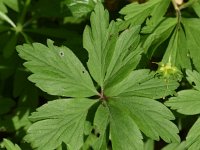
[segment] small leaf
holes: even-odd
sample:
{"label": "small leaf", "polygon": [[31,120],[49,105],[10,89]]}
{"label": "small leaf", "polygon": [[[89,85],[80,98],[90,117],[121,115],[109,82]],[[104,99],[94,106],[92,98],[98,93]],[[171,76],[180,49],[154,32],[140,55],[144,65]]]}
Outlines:
{"label": "small leaf", "polygon": [[189,150],[195,150],[200,149],[200,143],[199,145],[200,141],[200,118],[199,118],[192,127],[189,131],[189,132],[186,138],[186,145],[188,149]]}
{"label": "small leaf", "polygon": [[199,96],[200,98],[200,92],[195,90],[183,90],[177,93],[177,97],[173,97],[169,99],[170,100],[165,103],[166,105],[171,107],[171,109],[177,110],[177,112],[187,115],[192,115],[199,114],[200,112],[200,101]]}
{"label": "small leaf", "polygon": [[167,101],[165,103],[166,105],[171,107],[171,109],[173,109],[177,110],[177,112],[187,115],[192,115],[199,114],[200,112],[200,98],[199,100],[200,95],[200,91],[196,91],[199,90],[199,86],[200,84],[199,79],[200,81],[200,76],[198,72],[194,71],[193,72],[190,70],[186,70],[187,76],[188,76],[187,79],[188,79],[190,83],[195,83],[194,88],[198,89],[196,90],[191,89],[189,90],[183,90],[179,92],[178,92],[176,97],[172,97]]}
{"label": "small leaf", "polygon": [[186,70],[187,78],[187,80],[191,83],[189,84],[193,85],[193,87],[199,91],[200,91],[200,75],[197,71],[193,70],[194,71],[188,70]]}
{"label": "small leaf", "polygon": [[17,51],[19,52],[19,56],[24,59],[28,61],[24,65],[34,73],[29,78],[32,82],[36,83],[37,86],[46,92],[53,95],[68,96],[74,97],[91,96],[97,94],[97,92],[89,75],[89,74],[78,59],[68,48],[64,47],[58,47],[54,46],[52,40],[47,40],[48,47],[38,43],[34,43],[33,45],[24,44],[23,46],[17,46]]}
{"label": "small leaf", "polygon": [[94,9],[95,4],[94,0],[76,0],[78,1],[70,0],[66,0],[66,4],[70,10],[71,12],[74,17],[78,17],[79,18],[84,17],[90,12]]}
{"label": "small leaf", "polygon": [[52,101],[48,103],[37,109],[37,112],[32,113],[31,117],[30,115],[30,120],[36,122],[32,124],[28,130],[28,133],[25,138],[27,141],[32,143],[33,148],[38,148],[38,150],[52,150],[56,148],[63,142],[67,144],[74,150],[79,150],[83,143],[84,124],[88,110],[96,101],[87,99],[86,98],[83,98],[79,99],[61,99]]}
{"label": "small leaf", "polygon": [[21,150],[21,149],[17,144],[13,144],[10,140],[6,139],[3,139],[3,145],[6,149],[7,150]]}
{"label": "small leaf", "polygon": [[126,6],[120,10],[120,14],[126,15],[125,18],[125,20],[129,21],[132,24],[139,25],[137,24],[142,24],[144,21],[151,13],[154,9],[161,1],[162,0],[151,0],[145,3],[140,4],[136,2],[130,4]]}
{"label": "small leaf", "polygon": [[168,8],[171,1],[172,0],[166,0],[164,1],[159,1],[161,2],[157,5],[155,7],[152,12],[150,16],[151,16],[149,20],[146,23],[145,30],[147,31],[148,29],[148,32],[152,32],[155,28],[156,27],[158,26],[159,28],[160,24],[159,25],[160,21],[162,21],[164,17],[163,17],[167,11]]}

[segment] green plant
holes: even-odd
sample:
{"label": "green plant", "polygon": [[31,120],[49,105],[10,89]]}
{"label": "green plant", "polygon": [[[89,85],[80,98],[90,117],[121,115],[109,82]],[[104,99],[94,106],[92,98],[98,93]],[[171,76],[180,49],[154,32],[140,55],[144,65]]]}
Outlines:
{"label": "green plant", "polygon": [[[83,146],[84,125],[86,121],[91,125],[90,130],[94,129],[99,135],[94,142],[94,147],[98,149],[106,149],[110,134],[113,149],[121,149],[127,146],[127,149],[139,149],[143,146],[141,133],[139,129],[143,131],[148,136],[158,141],[159,136],[167,142],[179,142],[179,137],[175,134],[179,131],[169,120],[174,119],[173,115],[165,106],[158,102],[153,100],[153,98],[160,98],[172,93],[171,92],[179,85],[175,82],[166,83],[164,79],[154,78],[154,73],[149,73],[149,70],[144,70],[132,71],[138,64],[140,57],[140,47],[138,47],[139,35],[139,26],[133,27],[126,30],[119,35],[116,24],[113,20],[109,25],[109,19],[108,12],[104,10],[101,4],[97,4],[95,8],[95,12],[91,14],[91,28],[87,26],[84,31],[83,39],[83,43],[89,54],[89,59],[87,63],[88,69],[91,75],[97,84],[95,88],[87,71],[73,53],[67,47],[58,47],[54,46],[52,41],[48,40],[47,43],[48,47],[41,44],[35,43],[31,46],[26,44],[17,48],[20,56],[28,61],[24,65],[34,73],[29,79],[37,85],[41,89],[53,95],[72,97],[68,99],[61,99],[50,102],[37,110],[37,112],[33,113],[30,119],[35,122],[29,129],[26,137],[27,141],[32,142],[34,147],[39,147],[39,149],[55,149],[63,142],[68,145],[72,149],[79,149]],[[98,96],[92,99],[88,97]],[[89,137],[91,133],[87,133]],[[90,116],[87,121],[87,116]],[[156,117],[154,120],[152,116]]]}
{"label": "green plant", "polygon": [[[197,120],[199,112],[199,92],[200,88],[199,59],[200,46],[198,40],[199,34],[200,0],[183,1],[173,0],[150,0],[141,4],[134,2],[120,9],[121,18],[115,21],[109,18],[109,13],[104,7],[101,1],[81,1],[60,0],[48,5],[46,0],[13,2],[1,0],[0,5],[0,16],[3,20],[0,25],[1,36],[6,35],[4,40],[11,39],[7,44],[0,43],[3,47],[1,54],[2,59],[0,71],[1,76],[0,115],[0,133],[7,134],[14,134],[15,139],[8,135],[15,144],[4,138],[0,146],[9,150],[32,149],[48,150],[53,149],[86,150],[90,149],[99,150],[111,149],[116,150],[145,150],[158,149],[169,150],[200,149],[199,126],[199,119]],[[77,28],[72,31],[66,30],[67,27],[73,28],[69,23],[77,24]],[[43,18],[53,26],[39,23]],[[14,46],[25,42],[27,43],[16,47],[19,57],[15,53]],[[77,31],[79,27],[83,29],[83,38]],[[90,18],[90,25],[85,25],[88,17]],[[14,85],[8,91],[4,90],[10,85]],[[51,11],[55,6],[59,11],[55,12]],[[35,37],[39,39],[39,43],[33,42]],[[43,42],[47,38],[52,38],[47,40],[47,47]],[[24,68],[22,62],[19,58],[25,59]],[[19,20],[10,19],[17,15]],[[69,35],[74,38],[69,40]],[[189,117],[186,115],[194,115]]]}

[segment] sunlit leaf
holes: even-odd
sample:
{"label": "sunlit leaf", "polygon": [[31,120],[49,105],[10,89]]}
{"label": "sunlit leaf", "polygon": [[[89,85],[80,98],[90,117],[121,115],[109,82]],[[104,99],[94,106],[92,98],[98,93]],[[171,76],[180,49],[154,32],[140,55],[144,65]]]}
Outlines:
{"label": "sunlit leaf", "polygon": [[83,66],[76,56],[66,47],[60,47],[54,46],[52,40],[47,40],[48,48],[44,45],[38,43],[34,43],[33,45],[24,44],[23,46],[18,46],[17,49],[19,53],[20,57],[29,61],[25,63],[25,66],[34,73],[28,78],[33,82],[39,87],[43,90],[50,94],[54,95],[67,96],[75,97],[86,96],[91,96],[97,93],[95,89],[91,79],[87,71]]}

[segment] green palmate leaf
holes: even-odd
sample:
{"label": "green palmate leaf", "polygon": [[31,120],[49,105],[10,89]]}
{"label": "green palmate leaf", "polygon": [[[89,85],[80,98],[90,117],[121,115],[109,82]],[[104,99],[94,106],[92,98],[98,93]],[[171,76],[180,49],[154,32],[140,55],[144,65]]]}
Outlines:
{"label": "green palmate leaf", "polygon": [[192,127],[189,131],[189,132],[186,138],[186,145],[188,149],[189,150],[195,150],[200,149],[200,118],[199,118]]}
{"label": "green palmate leaf", "polygon": [[[130,133],[129,132],[130,136],[137,136],[134,138],[138,139],[136,143],[139,143],[139,139],[140,137],[138,132],[137,131],[137,127],[146,135],[151,138],[155,140],[159,140],[159,135],[164,141],[169,142],[179,142],[180,140],[178,134],[177,136],[178,130],[177,128],[172,122],[168,121],[174,119],[173,115],[167,107],[156,101],[148,98],[145,98],[133,96],[131,97],[121,97],[109,100],[109,104],[113,107],[115,108],[115,107],[119,108],[122,112],[121,113],[121,117],[120,117],[123,121],[120,123],[117,120],[115,124],[119,124],[123,126],[121,123],[123,122],[127,122],[128,125],[132,126],[132,133],[134,130],[135,134],[135,135]],[[121,134],[124,136],[121,132],[122,128],[116,131],[120,136]],[[125,127],[123,127],[123,132],[127,132]],[[112,108],[110,108],[111,112],[111,118],[112,116]],[[126,121],[124,120],[121,118],[125,118],[128,120]],[[115,115],[120,116],[120,114],[113,114]],[[134,119],[133,120],[132,122],[130,118]],[[127,117],[123,116],[128,115]],[[112,129],[111,127],[111,131],[112,133]],[[126,114],[123,115],[125,112]],[[118,125],[115,126],[118,127]],[[112,118],[111,119],[112,122]]]}
{"label": "green palmate leaf", "polygon": [[[104,83],[110,86],[115,82],[115,83],[119,82],[119,75],[120,79],[126,76],[131,70],[135,68],[139,61],[140,57],[140,51],[134,49],[137,47],[139,39],[139,27],[133,27],[122,32],[118,38],[118,31],[116,23],[114,21],[109,24],[109,19],[108,12],[104,10],[102,5],[99,2],[95,8],[95,12],[91,13],[91,28],[87,26],[85,29],[84,34],[83,40],[84,48],[88,50],[89,55],[88,66],[90,72],[92,76],[99,85],[104,89]],[[132,44],[136,44],[133,46]]]}
{"label": "green palmate leaf", "polygon": [[199,100],[200,95],[200,91],[196,91],[200,89],[200,74],[198,72],[194,71],[187,70],[186,72],[188,77],[186,78],[188,79],[190,83],[194,83],[194,88],[198,89],[196,90],[191,90],[193,89],[187,90],[183,90],[177,93],[177,97],[173,97],[168,100],[165,104],[173,109],[175,109],[180,113],[184,114],[189,115],[199,114],[200,112],[200,98]]}
{"label": "green palmate leaf", "polygon": [[[200,70],[200,42],[198,40],[200,32],[200,27],[199,29],[200,23],[200,19],[196,19],[195,18],[191,19],[183,19],[183,23],[186,34],[186,38],[187,48],[189,50],[189,54],[192,59],[192,61],[194,64],[194,65],[199,72]],[[184,43],[183,41],[182,44]],[[179,48],[181,48],[180,46]]]}
{"label": "green palmate leaf", "polygon": [[169,5],[170,1],[171,0],[167,0],[164,2],[161,0],[149,0],[148,2],[140,4],[135,2],[135,3],[130,4],[123,8],[120,12],[121,14],[125,15],[125,20],[131,23],[132,24],[142,24],[148,16],[149,16],[153,17],[149,20],[151,20],[149,23],[150,26],[155,26],[157,24],[158,20],[160,20],[165,13]]}
{"label": "green palmate leaf", "polygon": [[[143,150],[144,146],[140,130],[147,136],[155,140],[161,138],[167,142],[179,142],[178,131],[177,127],[170,121],[175,118],[168,108],[152,98],[160,98],[172,94],[174,89],[178,86],[177,82],[172,80],[166,81],[163,79],[155,78],[155,73],[148,70],[143,70],[133,71],[136,67],[140,59],[141,48],[139,43],[140,39],[139,35],[140,27],[133,26],[119,34],[117,23],[113,21],[109,24],[108,12],[104,10],[102,4],[98,3],[95,8],[95,12],[91,13],[91,28],[87,26],[85,30],[83,39],[84,47],[88,51],[89,59],[87,64],[91,75],[101,89],[101,93],[97,92],[88,73],[74,54],[67,47],[58,47],[54,46],[52,41],[48,40],[47,43],[48,47],[38,43],[31,45],[25,45],[17,47],[20,57],[28,61],[24,64],[33,74],[28,78],[40,88],[50,94],[55,95],[75,97],[86,97],[98,95],[100,100],[90,100],[86,98],[62,99],[53,101],[39,108],[36,112],[31,115],[30,119],[34,122],[29,129],[26,138],[32,145],[40,150],[50,150],[58,147],[64,142],[70,150],[86,149],[91,147],[95,150],[104,150],[108,149],[108,143],[110,139],[114,150],[129,149]],[[87,127],[85,122],[90,123]]]}
{"label": "green palmate leaf", "polygon": [[84,125],[86,117],[88,110],[96,101],[91,100],[84,98],[80,98],[82,99],[61,99],[52,101],[37,109],[37,112],[32,113],[31,117],[30,115],[30,120],[35,122],[28,130],[28,135],[24,138],[28,141],[31,142],[33,147],[38,149],[39,150],[52,150],[56,148],[63,142],[65,143],[74,150],[79,150],[80,148],[83,144],[83,139]]}
{"label": "green palmate leaf", "polygon": [[171,66],[176,66],[180,68],[191,68],[190,62],[189,51],[188,51],[186,39],[185,34],[182,27],[178,25],[174,32],[170,40],[169,44],[165,53],[163,57],[162,62],[165,64],[170,63],[173,65]]}
{"label": "green palmate leaf", "polygon": [[111,88],[105,89],[105,91],[106,95],[113,96],[127,97],[134,96],[139,96],[151,98],[156,99],[164,97],[168,95],[173,94],[174,90],[180,85],[174,80],[165,81],[164,79],[160,78],[155,78],[155,73],[153,72],[150,73],[150,71],[146,69],[147,70],[143,69],[145,70],[140,70],[134,71],[126,78],[123,81]]}
{"label": "green palmate leaf", "polygon": [[[171,34],[174,28],[177,23],[177,19],[173,18],[167,18],[165,19],[164,19],[154,31],[153,33],[149,35],[142,46],[144,50],[145,54],[146,53],[148,52],[148,56],[151,57],[152,57],[153,54],[158,46],[166,40]],[[142,29],[142,33],[148,32],[146,30],[148,29],[144,28]]]}
{"label": "green palmate leaf", "polygon": [[36,83],[37,86],[46,92],[53,95],[55,95],[77,97],[85,96],[85,97],[94,95],[97,93],[90,77],[87,71],[78,59],[68,48],[64,47],[58,47],[54,46],[52,41],[47,40],[48,47],[38,43],[34,43],[33,45],[24,44],[23,46],[18,46],[17,49],[19,53],[20,57],[28,61],[25,64],[26,67],[34,73],[29,78],[32,82]]}

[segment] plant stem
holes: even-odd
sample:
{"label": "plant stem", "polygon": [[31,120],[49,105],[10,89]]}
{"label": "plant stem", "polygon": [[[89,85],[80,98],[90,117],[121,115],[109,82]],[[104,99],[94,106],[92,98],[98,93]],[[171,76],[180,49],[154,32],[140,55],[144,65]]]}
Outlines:
{"label": "plant stem", "polygon": [[172,3],[176,12],[176,14],[178,21],[177,26],[178,24],[178,30],[181,22],[181,13],[180,9],[175,0],[172,0]]}
{"label": "plant stem", "polygon": [[26,0],[25,5],[24,3],[24,8],[23,9],[20,17],[18,22],[19,24],[23,24],[25,19],[28,7],[31,1],[32,0]]}

